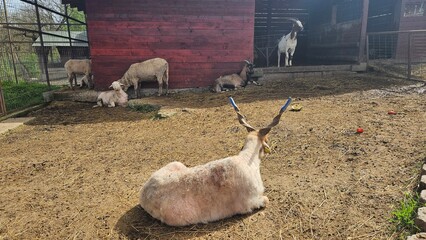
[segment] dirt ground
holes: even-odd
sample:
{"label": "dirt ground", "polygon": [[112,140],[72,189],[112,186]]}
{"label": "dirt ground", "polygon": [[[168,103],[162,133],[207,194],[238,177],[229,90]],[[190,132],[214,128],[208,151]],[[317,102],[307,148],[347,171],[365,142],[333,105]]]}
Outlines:
{"label": "dirt ground", "polygon": [[[153,120],[154,113],[139,113],[126,108],[92,108],[93,103],[57,102],[29,115],[36,117],[32,122],[0,136],[0,239],[227,239],[398,239],[399,235],[390,221],[392,211],[396,208],[406,192],[412,192],[417,185],[422,163],[426,160],[426,117],[425,84],[374,74],[359,74],[354,73],[335,76],[286,79],[279,75],[268,75],[262,80],[263,86],[249,86],[244,89],[219,94],[209,93],[179,93],[161,97],[147,97],[142,101],[160,104],[165,108],[186,109],[168,119]],[[271,154],[266,155],[261,164],[261,173],[270,202],[268,206],[253,213],[211,223],[178,228],[167,226],[152,218],[138,206],[138,191],[153,172],[171,161],[180,161],[189,167],[239,153],[247,131],[238,123],[235,112],[228,102],[227,96],[232,96],[253,127],[262,127],[269,124],[289,95],[304,108],[299,112],[285,112],[281,122],[270,133]],[[365,130],[362,134],[354,134],[359,126]],[[397,115],[388,115],[390,109],[396,111]]]}

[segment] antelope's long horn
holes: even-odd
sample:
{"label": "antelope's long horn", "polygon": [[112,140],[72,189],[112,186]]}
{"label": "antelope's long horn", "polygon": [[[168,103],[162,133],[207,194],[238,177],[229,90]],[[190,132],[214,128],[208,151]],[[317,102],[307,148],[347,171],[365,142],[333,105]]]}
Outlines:
{"label": "antelope's long horn", "polygon": [[237,114],[238,118],[239,121],[241,125],[245,126],[248,132],[255,131],[255,129],[249,124],[248,124],[246,119],[245,116],[240,113],[240,110],[236,104],[232,97],[229,97],[230,102]]}
{"label": "antelope's long horn", "polygon": [[288,107],[290,104],[292,100],[290,96],[287,101],[281,108],[277,116],[275,116],[273,120],[267,127],[260,130],[259,133],[264,136],[267,134],[268,134],[272,127],[276,126],[278,124],[283,113]]}

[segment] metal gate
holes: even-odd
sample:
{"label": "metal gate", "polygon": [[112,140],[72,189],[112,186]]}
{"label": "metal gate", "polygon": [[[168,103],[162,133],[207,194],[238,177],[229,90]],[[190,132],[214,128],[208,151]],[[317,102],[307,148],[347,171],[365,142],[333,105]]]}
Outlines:
{"label": "metal gate", "polygon": [[411,30],[407,31],[393,31],[368,33],[367,40],[367,61],[368,65],[391,74],[410,79],[426,80],[426,30]]}

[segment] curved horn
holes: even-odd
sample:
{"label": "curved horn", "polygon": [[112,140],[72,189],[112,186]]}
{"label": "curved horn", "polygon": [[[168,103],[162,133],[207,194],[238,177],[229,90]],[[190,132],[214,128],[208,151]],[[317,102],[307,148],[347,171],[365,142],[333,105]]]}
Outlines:
{"label": "curved horn", "polygon": [[298,26],[302,31],[304,27],[303,26],[303,25],[299,19],[290,17],[285,17],[283,18],[291,21],[295,23],[294,24],[298,25]]}
{"label": "curved horn", "polygon": [[244,60],[246,64],[250,64],[252,63],[248,60]]}
{"label": "curved horn", "polygon": [[265,136],[267,134],[268,134],[272,127],[276,126],[278,124],[283,113],[287,108],[290,104],[292,100],[290,96],[287,101],[281,108],[277,116],[275,116],[273,120],[267,127],[260,130],[259,131],[260,135]]}
{"label": "curved horn", "polygon": [[295,22],[300,21],[296,18],[288,17],[283,17],[283,19],[285,19]]}
{"label": "curved horn", "polygon": [[232,97],[229,97],[230,102],[237,114],[238,118],[239,121],[241,125],[245,126],[248,132],[255,131],[255,130],[251,125],[247,123],[245,116],[240,113],[240,110],[236,104]]}

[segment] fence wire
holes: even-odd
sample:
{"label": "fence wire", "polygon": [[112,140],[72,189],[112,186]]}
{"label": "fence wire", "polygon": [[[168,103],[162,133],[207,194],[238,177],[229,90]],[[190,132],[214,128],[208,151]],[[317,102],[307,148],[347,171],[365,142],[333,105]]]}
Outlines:
{"label": "fence wire", "polygon": [[[12,81],[18,84],[35,82],[50,85],[67,85],[67,75],[64,68],[64,63],[71,58],[82,59],[89,58],[89,53],[84,12],[80,12],[61,3],[61,0],[0,0],[0,82]],[[4,101],[15,102],[11,95],[4,93],[7,97]],[[14,98],[22,98],[22,93],[17,93],[12,96]],[[0,107],[3,104],[0,97]],[[5,104],[9,106],[8,102]]]}
{"label": "fence wire", "polygon": [[426,80],[426,30],[414,30],[412,31],[403,31],[381,32],[369,33],[367,40],[367,60],[369,65],[380,69],[384,71],[404,78],[413,79]]}
{"label": "fence wire", "polygon": [[[60,0],[50,1],[45,0],[33,1],[19,1],[15,0],[11,1],[0,0],[0,24],[4,27],[1,28],[0,47],[0,65],[2,68],[0,75],[0,80],[31,81],[46,81],[51,74],[54,81],[65,77],[64,72],[60,70],[66,61],[71,58],[88,58],[89,56],[85,23],[71,20],[69,20],[74,18],[64,14],[70,11],[76,13],[76,10],[71,10],[62,5]],[[47,75],[46,74],[45,64],[52,73]],[[37,17],[37,12],[39,12],[39,17]],[[79,15],[84,17],[84,13]]]}

